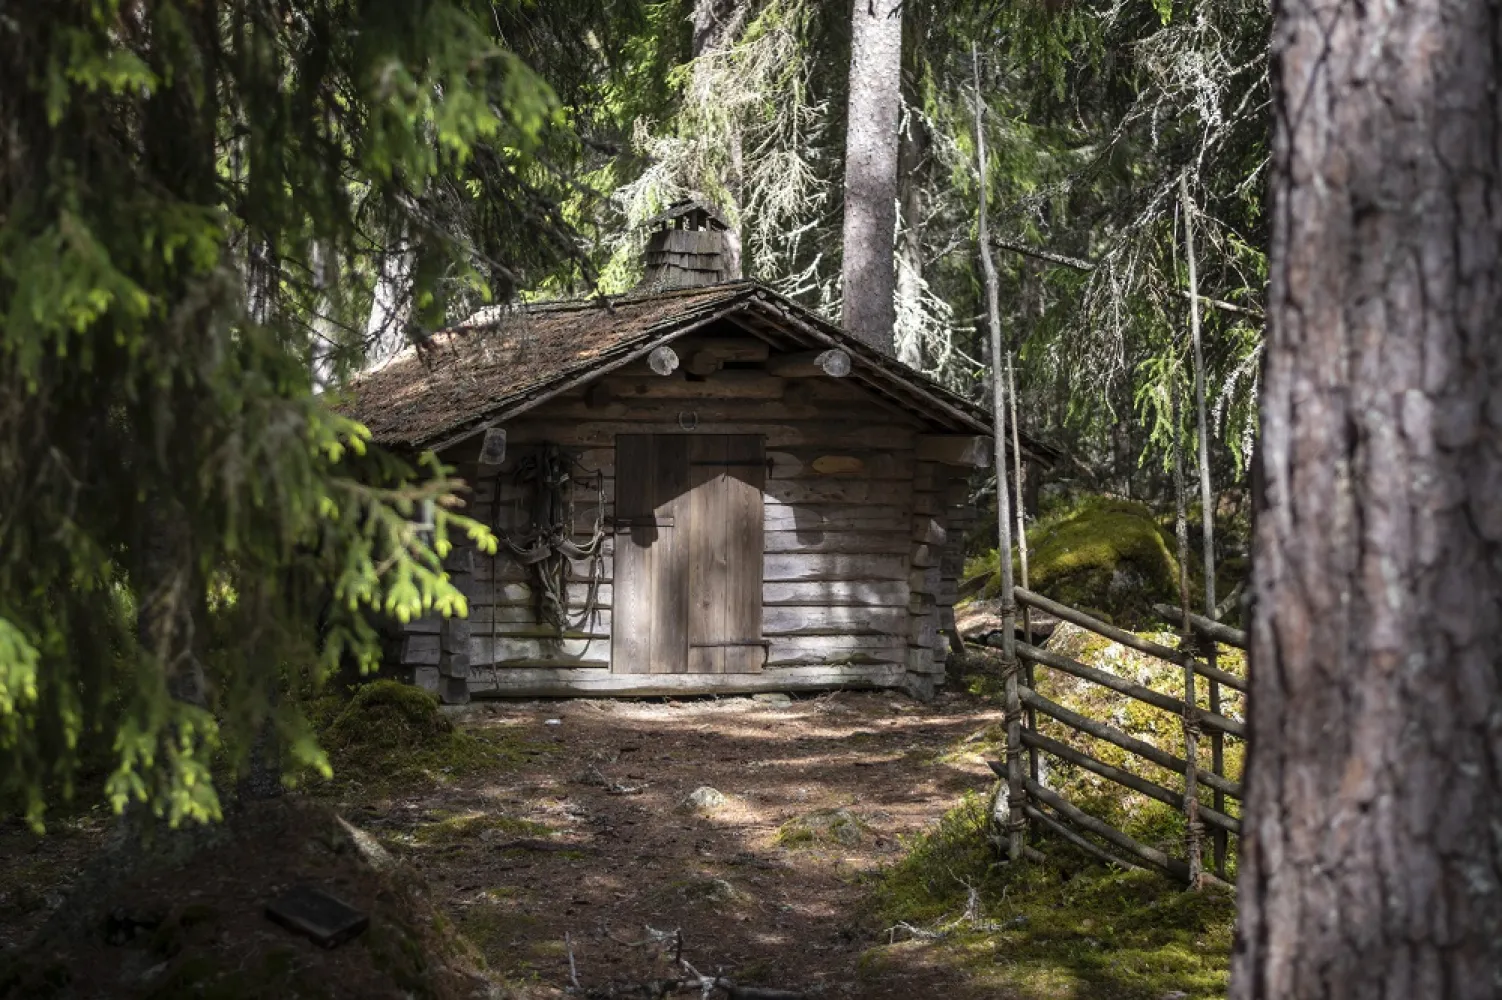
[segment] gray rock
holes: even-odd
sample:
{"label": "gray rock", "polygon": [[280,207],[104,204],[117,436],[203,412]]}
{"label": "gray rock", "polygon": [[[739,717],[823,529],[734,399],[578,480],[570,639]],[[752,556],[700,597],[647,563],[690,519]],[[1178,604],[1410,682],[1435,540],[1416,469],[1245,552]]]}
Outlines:
{"label": "gray rock", "polygon": [[724,806],[729,803],[729,798],[723,793],[709,786],[701,786],[687,795],[680,804],[680,808],[686,811],[709,812]]}
{"label": "gray rock", "polygon": [[790,705],[793,700],[790,695],[780,692],[769,692],[767,693],[760,693],[752,695],[752,700],[761,704],[776,706],[783,706]]}

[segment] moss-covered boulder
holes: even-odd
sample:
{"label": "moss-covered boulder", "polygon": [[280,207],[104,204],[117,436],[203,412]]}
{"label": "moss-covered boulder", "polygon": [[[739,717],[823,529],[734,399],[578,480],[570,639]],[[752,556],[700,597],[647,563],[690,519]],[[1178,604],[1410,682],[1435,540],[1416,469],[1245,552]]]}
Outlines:
{"label": "moss-covered boulder", "polygon": [[523,755],[556,750],[554,746],[531,745],[509,730],[472,725],[457,728],[432,695],[414,686],[391,680],[380,680],[359,687],[319,737],[335,774],[333,784],[315,786],[325,791],[342,792],[357,785],[366,793],[396,792],[406,787],[446,782],[458,777],[489,771],[514,763]]}
{"label": "moss-covered boulder", "polygon": [[[1171,537],[1144,504],[1112,498],[1090,496],[1072,508],[1039,521],[1028,532],[1030,582],[1032,589],[1062,603],[1096,613],[1119,625],[1134,626],[1154,620],[1151,607],[1154,602],[1176,602],[1178,568]],[[1000,592],[995,552],[967,567],[967,577],[982,573],[988,577],[981,594],[992,598]],[[1014,561],[1014,573],[1021,574]]]}
{"label": "moss-covered boulder", "polygon": [[419,747],[444,738],[455,729],[450,720],[441,713],[437,699],[418,687],[391,680],[380,680],[361,686],[328,728],[326,739],[331,749],[358,745],[371,748]]}

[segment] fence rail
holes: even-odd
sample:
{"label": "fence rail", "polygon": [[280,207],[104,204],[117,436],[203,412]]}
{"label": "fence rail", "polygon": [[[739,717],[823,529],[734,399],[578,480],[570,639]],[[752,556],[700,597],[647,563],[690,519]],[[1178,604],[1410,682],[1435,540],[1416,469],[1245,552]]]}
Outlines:
{"label": "fence rail", "polygon": [[[1032,608],[1183,670],[1182,691],[1169,693],[1087,665],[1071,657],[1032,645],[1031,627],[1024,626],[1027,641],[1015,641],[1018,701],[1023,723],[1019,740],[1009,740],[1008,754],[1028,755],[1027,775],[1011,790],[1013,822],[1033,823],[1106,860],[1131,867],[1149,867],[1189,883],[1226,877],[1229,837],[1241,835],[1241,821],[1226,811],[1226,799],[1242,799],[1242,784],[1224,773],[1224,739],[1245,739],[1245,726],[1221,712],[1221,686],[1245,693],[1246,678],[1219,668],[1217,644],[1246,649],[1246,633],[1199,615],[1189,614],[1185,646],[1178,650],[1150,640],[1018,586],[1014,597],[1025,613]],[[1184,813],[1186,859],[1143,843],[1084,810],[1041,781],[1038,754],[1045,754]],[[1044,668],[1102,687],[1126,698],[1178,716],[1183,721],[1186,755],[1182,758],[1105,721],[1089,718],[1048,698],[1037,690],[1034,668]],[[1037,731],[1039,715],[1184,778],[1184,791],[1170,788]],[[1200,869],[1201,837],[1207,831],[1211,839],[1214,875]],[[1195,744],[1202,728],[1211,740],[1211,767],[1201,766]],[[1186,618],[1180,609],[1155,604],[1154,609],[1164,620],[1182,629]],[[1200,707],[1195,697],[1196,677],[1206,680],[1208,709]],[[992,762],[992,769],[1004,780],[1011,772],[1005,762]],[[1210,802],[1201,802],[1202,789],[1208,789]]]}

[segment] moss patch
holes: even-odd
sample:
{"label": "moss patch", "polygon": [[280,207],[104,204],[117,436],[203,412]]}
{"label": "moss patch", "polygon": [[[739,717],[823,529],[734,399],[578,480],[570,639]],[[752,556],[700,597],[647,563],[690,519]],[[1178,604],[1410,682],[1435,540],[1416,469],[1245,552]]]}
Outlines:
{"label": "moss patch", "polygon": [[550,744],[531,744],[504,729],[458,728],[441,712],[437,699],[417,687],[391,680],[380,680],[359,687],[325,730],[322,739],[334,771],[333,783],[323,788],[340,794],[358,789],[365,794],[385,794],[422,785],[439,784],[520,762],[524,757],[557,750]]}
{"label": "moss patch", "polygon": [[452,814],[417,828],[412,837],[414,843],[426,846],[445,846],[476,841],[493,841],[501,837],[547,837],[557,832],[544,824],[497,814],[472,811]]}
{"label": "moss patch", "polygon": [[869,829],[862,819],[847,809],[839,808],[815,811],[788,821],[779,828],[775,840],[780,846],[787,847],[811,846],[818,844],[836,844],[850,846],[860,843]]}
{"label": "moss patch", "polygon": [[[1178,591],[1178,568],[1171,535],[1158,524],[1151,511],[1140,503],[1104,497],[1087,497],[1075,506],[1041,520],[1028,531],[1031,588],[1067,605],[1090,610],[1117,624],[1130,626],[1153,619],[1152,603],[1173,601]],[[994,551],[971,562],[966,571],[967,578],[986,573],[990,578],[981,592],[989,598],[998,595],[1000,584]]]}
{"label": "moss patch", "polygon": [[1235,901],[1225,892],[1210,890],[1192,893],[1158,875],[1101,866],[1061,842],[1043,841],[1040,846],[1051,860],[1045,865],[997,865],[985,839],[985,797],[973,794],[934,827],[908,844],[909,854],[875,881],[875,905],[885,928],[905,923],[940,936],[930,940],[898,940],[864,954],[860,967],[877,976],[886,965],[913,960],[907,952],[930,949],[1000,995],[1036,998],[1068,996],[1083,1000],[1158,1000],[1166,994],[1197,998],[1224,997],[1227,988]]}

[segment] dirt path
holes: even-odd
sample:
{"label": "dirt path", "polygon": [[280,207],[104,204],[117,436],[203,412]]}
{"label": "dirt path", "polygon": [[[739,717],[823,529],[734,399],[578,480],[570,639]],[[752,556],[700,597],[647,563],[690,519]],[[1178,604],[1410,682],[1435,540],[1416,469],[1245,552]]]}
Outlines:
{"label": "dirt path", "polygon": [[[966,752],[962,742],[999,722],[999,713],[967,696],[947,696],[929,705],[886,693],[840,693],[777,703],[749,698],[670,703],[575,701],[481,704],[454,719],[501,754],[494,764],[469,765],[398,797],[379,798],[348,786],[338,810],[422,873],[436,902],[482,951],[509,999],[641,996],[640,985],[674,975],[669,946],[645,942],[652,930],[682,933],[682,955],[704,974],[720,974],[745,985],[807,990],[811,996],[881,998],[953,997],[962,1000],[996,995],[971,984],[936,948],[885,945],[882,922],[871,910],[871,874],[903,858],[903,840],[937,820],[967,791],[989,789],[992,779],[979,753]],[[0,825],[0,948],[21,943],[58,901],[112,824],[97,810],[37,839],[13,823]],[[725,798],[699,807],[684,806],[690,794],[707,787]],[[260,912],[237,896],[217,901],[225,912]],[[581,989],[567,995],[571,950]]]}
{"label": "dirt path", "polygon": [[[822,995],[901,998],[968,995],[950,970],[886,956],[878,974],[860,957],[881,940],[881,928],[868,910],[868,874],[900,857],[902,839],[935,820],[966,791],[988,788],[990,777],[979,756],[945,754],[955,743],[997,721],[998,714],[961,695],[923,706],[900,695],[844,693],[777,705],[745,698],[670,704],[587,701],[490,705],[467,710],[464,725],[508,729],[530,749],[530,761],[501,775],[462,781],[423,796],[384,804],[354,817],[414,863],[493,966],[522,997],[561,996],[569,981],[569,949],[584,988],[602,992],[667,974],[658,947],[638,945],[652,929],[683,932],[683,953],[702,973],[718,972],[746,984],[815,990]],[[809,838],[779,832],[790,819],[844,808],[864,826],[853,834],[849,822]],[[728,797],[720,806],[688,810],[681,803],[705,785]]]}

